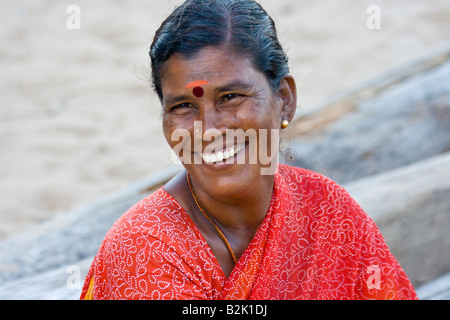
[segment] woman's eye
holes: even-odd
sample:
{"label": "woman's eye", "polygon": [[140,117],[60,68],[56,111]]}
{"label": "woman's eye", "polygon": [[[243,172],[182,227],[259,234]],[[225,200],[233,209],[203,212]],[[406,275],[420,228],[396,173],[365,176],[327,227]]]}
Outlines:
{"label": "woman's eye", "polygon": [[234,99],[238,97],[239,96],[241,95],[235,94],[227,94],[223,96],[221,100],[225,102],[225,101],[229,101]]}
{"label": "woman's eye", "polygon": [[193,104],[191,103],[182,103],[180,104],[179,104],[171,108],[171,112],[172,111],[179,109],[183,109],[192,108],[193,106]]}

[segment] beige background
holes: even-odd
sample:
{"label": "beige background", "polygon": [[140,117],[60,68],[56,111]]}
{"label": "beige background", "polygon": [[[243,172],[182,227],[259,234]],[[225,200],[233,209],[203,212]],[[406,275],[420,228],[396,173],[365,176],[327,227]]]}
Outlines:
{"label": "beige background", "polygon": [[[0,2],[0,213],[0,238],[22,231],[27,227],[113,192],[138,179],[158,171],[172,163],[169,151],[160,129],[159,104],[150,87],[148,50],[154,31],[179,1],[165,0],[126,1],[4,0]],[[261,0],[263,5],[276,21],[281,41],[289,55],[293,74],[298,82],[300,114],[332,95],[422,56],[441,47],[449,41],[450,19],[450,0],[343,0],[335,1]],[[371,30],[366,25],[369,5],[377,5],[381,11],[381,30]],[[68,29],[66,23],[70,15],[65,10],[71,5],[78,5],[81,11],[81,29]]]}

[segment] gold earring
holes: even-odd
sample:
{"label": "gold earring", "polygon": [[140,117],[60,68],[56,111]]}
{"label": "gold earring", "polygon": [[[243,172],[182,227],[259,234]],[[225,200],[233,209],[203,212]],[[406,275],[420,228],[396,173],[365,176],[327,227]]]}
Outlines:
{"label": "gold earring", "polygon": [[281,123],[281,127],[282,129],[286,129],[289,125],[289,122],[287,120],[283,120]]}

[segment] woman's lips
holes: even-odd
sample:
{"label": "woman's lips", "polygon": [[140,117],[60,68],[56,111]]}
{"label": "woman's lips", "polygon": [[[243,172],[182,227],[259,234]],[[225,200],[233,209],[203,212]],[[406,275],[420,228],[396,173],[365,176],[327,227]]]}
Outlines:
{"label": "woman's lips", "polygon": [[236,146],[212,153],[202,153],[201,156],[203,160],[206,164],[223,163],[227,163],[227,160],[231,159],[244,149],[245,149],[245,143],[242,144],[238,146]]}

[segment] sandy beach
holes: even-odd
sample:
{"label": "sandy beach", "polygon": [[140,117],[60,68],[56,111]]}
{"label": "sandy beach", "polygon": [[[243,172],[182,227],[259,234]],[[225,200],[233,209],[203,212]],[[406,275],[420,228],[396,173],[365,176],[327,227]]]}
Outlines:
{"label": "sandy beach", "polygon": [[[0,3],[0,134],[0,211],[1,217],[0,238],[4,238],[71,209],[91,202],[172,164],[170,152],[162,134],[159,102],[150,86],[148,50],[155,30],[180,0],[112,1],[63,0],[59,1],[5,0]],[[450,41],[450,0],[438,0],[430,2],[415,0],[347,0],[335,1],[261,0],[262,4],[275,20],[281,41],[290,58],[291,68],[299,89],[299,114],[335,94],[436,50]],[[79,9],[79,25],[74,27],[73,11],[67,10],[71,5]],[[379,10],[379,25],[373,25],[375,12],[367,9],[371,7]]]}

